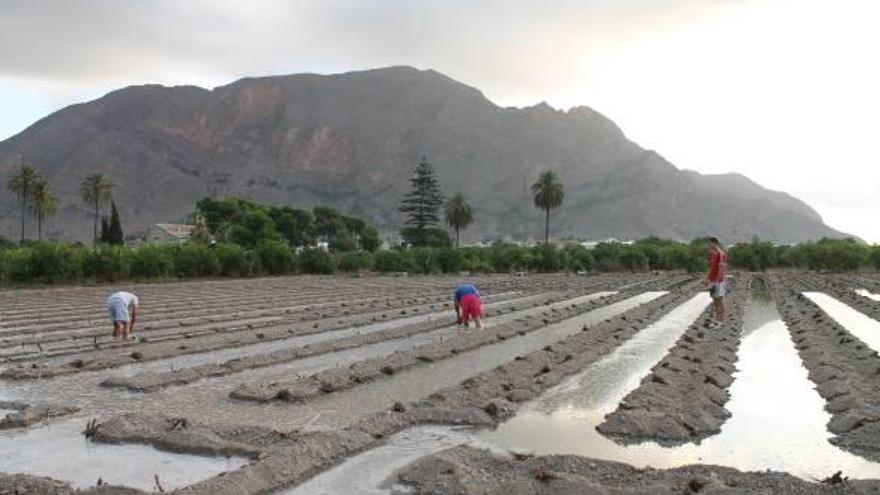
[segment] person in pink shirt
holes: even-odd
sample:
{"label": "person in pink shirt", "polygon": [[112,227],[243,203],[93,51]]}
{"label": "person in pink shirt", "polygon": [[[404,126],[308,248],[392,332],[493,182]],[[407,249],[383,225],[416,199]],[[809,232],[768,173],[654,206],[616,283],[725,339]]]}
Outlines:
{"label": "person in pink shirt", "polygon": [[713,301],[714,317],[710,324],[717,327],[723,320],[726,312],[724,299],[726,294],[726,285],[725,281],[727,264],[727,255],[717,238],[711,237],[709,240],[709,270],[706,279],[706,283]]}

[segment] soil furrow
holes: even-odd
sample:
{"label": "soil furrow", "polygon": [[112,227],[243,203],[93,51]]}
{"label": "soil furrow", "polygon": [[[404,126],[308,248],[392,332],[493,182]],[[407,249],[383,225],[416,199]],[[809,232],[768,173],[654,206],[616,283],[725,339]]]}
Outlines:
{"label": "soil furrow", "polygon": [[737,276],[730,287],[730,292],[726,300],[729,314],[720,327],[708,328],[706,323],[712,312],[711,305],[696,322],[690,326],[663,359],[652,368],[650,373],[642,379],[640,386],[625,396],[615,411],[607,415],[605,421],[596,428],[603,434],[623,443],[657,440],[665,444],[678,444],[697,441],[720,432],[721,425],[731,416],[724,407],[729,399],[729,388],[733,381],[738,350],[742,335],[742,324],[749,281]]}
{"label": "soil furrow", "polygon": [[825,408],[832,416],[827,428],[835,435],[830,441],[838,446],[874,460],[880,460],[880,389],[877,385],[880,374],[880,355],[868,347],[797,290],[793,290],[777,277],[773,284],[773,294],[785,323],[788,327],[800,356],[809,372],[809,378],[817,385],[816,389],[827,402]]}

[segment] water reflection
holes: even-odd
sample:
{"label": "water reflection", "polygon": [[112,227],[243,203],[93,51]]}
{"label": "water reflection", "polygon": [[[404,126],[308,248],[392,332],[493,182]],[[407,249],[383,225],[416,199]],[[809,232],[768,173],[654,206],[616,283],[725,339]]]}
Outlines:
{"label": "water reflection", "polygon": [[880,301],[880,294],[876,294],[872,293],[867,290],[863,289],[854,289],[854,290],[857,294],[862,296],[876,301]]}
{"label": "water reflection", "polygon": [[158,475],[164,489],[176,489],[239,467],[248,462],[241,458],[223,458],[167,453],[145,445],[115,445],[99,444],[88,441],[81,433],[85,423],[85,419],[72,419],[24,431],[19,430],[0,433],[0,472],[21,472],[68,481],[76,488],[87,488],[95,485],[99,478],[108,483],[124,485],[148,491],[155,490],[154,475]]}
{"label": "water reflection", "polygon": [[803,294],[817,305],[839,324],[875,351],[880,352],[880,322],[871,318],[840,301],[826,294],[818,292],[804,292]]}
{"label": "water reflection", "polygon": [[667,468],[697,463],[724,465],[747,471],[766,470],[785,471],[804,478],[822,478],[840,469],[853,478],[877,478],[880,474],[880,465],[843,451],[828,442],[831,435],[825,427],[830,417],[824,409],[824,401],[815,390],[775,307],[767,301],[751,300],[745,316],[746,335],[739,350],[738,370],[727,408],[733,415],[724,425],[720,434],[705,440],[699,445],[692,444],[668,448],[651,442],[630,446],[619,445],[599,434],[595,429],[662,356],[656,346],[672,337],[661,334],[675,332],[679,325],[701,307],[693,300],[668,316],[676,324],[668,325],[666,317],[640,333],[614,353],[525,408],[513,419],[480,438],[505,449],[525,449],[540,454],[572,454],[623,462],[640,467]]}

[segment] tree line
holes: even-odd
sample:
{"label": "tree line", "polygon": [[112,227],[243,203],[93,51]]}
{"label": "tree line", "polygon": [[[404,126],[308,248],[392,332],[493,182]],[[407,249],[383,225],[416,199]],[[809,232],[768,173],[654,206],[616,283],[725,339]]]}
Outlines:
{"label": "tree line", "polygon": [[[47,179],[31,165],[20,165],[9,174],[7,184],[9,191],[15,195],[20,204],[20,242],[25,242],[26,222],[29,213],[38,220],[38,240],[42,240],[42,229],[44,221],[56,214],[58,209],[58,199],[53,192]],[[112,190],[114,185],[108,177],[102,174],[95,174],[85,178],[80,185],[80,196],[85,205],[94,210],[94,222],[93,241],[96,246],[100,240],[115,244],[123,244],[123,236],[116,207],[112,200]],[[101,236],[98,235],[98,223],[101,218],[101,208],[112,203],[112,216],[103,227]]]}
{"label": "tree line", "polygon": [[[402,200],[399,210],[407,215],[404,228],[400,231],[401,237],[408,246],[417,247],[446,247],[452,244],[447,231],[439,226],[439,214],[442,207],[446,223],[455,231],[455,246],[460,246],[460,238],[461,230],[466,229],[474,220],[474,211],[461,192],[456,192],[446,203],[433,167],[424,157],[416,167],[410,180],[412,189]],[[564,199],[564,187],[556,173],[546,170],[531,187],[534,205],[545,212],[544,244],[549,243],[550,212],[562,206]]]}

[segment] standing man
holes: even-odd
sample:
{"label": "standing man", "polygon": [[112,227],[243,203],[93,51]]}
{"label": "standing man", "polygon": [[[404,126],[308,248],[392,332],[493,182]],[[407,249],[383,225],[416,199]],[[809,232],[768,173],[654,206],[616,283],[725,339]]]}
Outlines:
{"label": "standing man", "polygon": [[481,297],[476,287],[470,283],[460,283],[454,294],[454,307],[456,312],[458,324],[463,324],[467,326],[470,319],[474,320],[477,329],[481,328],[482,309],[481,304]]}
{"label": "standing man", "polygon": [[113,333],[114,340],[120,337],[124,340],[129,340],[133,331],[136,320],[139,301],[137,296],[129,292],[120,291],[111,294],[107,301],[107,306],[109,314],[114,326]]}
{"label": "standing man", "polygon": [[725,314],[725,304],[724,300],[726,293],[726,286],[725,281],[727,265],[727,256],[718,239],[714,237],[710,237],[709,242],[709,269],[706,280],[713,301],[714,315],[711,325],[716,326],[720,325],[724,318]]}

